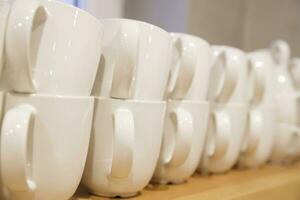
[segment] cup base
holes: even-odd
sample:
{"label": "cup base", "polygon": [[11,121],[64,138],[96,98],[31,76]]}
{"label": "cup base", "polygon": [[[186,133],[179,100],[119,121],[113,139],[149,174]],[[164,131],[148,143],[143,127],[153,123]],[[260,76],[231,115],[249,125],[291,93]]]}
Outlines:
{"label": "cup base", "polygon": [[157,180],[153,179],[155,180],[151,180],[151,183],[163,185],[172,184],[177,185],[182,184],[188,181],[186,179],[170,180]]}
{"label": "cup base", "polygon": [[125,193],[121,194],[105,193],[101,193],[93,191],[90,192],[90,193],[97,196],[108,198],[113,198],[117,197],[124,198],[128,198],[132,197],[137,196],[139,192]]}

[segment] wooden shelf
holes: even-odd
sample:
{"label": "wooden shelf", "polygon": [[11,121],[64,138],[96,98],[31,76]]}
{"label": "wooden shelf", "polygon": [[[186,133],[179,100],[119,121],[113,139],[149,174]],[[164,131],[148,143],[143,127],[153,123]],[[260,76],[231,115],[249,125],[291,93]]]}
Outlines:
{"label": "wooden shelf", "polygon": [[[290,200],[300,200],[300,162],[295,164],[287,166],[282,166],[268,165],[258,169],[250,170],[233,170],[226,174],[210,176],[202,176],[195,174],[187,183],[179,185],[150,185],[140,193],[140,195],[130,199],[137,200],[154,200],[158,199],[161,200],[166,199],[189,200],[201,200],[238,199],[249,200],[247,199],[264,200],[268,199],[277,200],[287,199]],[[101,197],[89,196],[87,192],[83,191],[78,191],[77,195],[73,200],[98,200],[107,199]]]}

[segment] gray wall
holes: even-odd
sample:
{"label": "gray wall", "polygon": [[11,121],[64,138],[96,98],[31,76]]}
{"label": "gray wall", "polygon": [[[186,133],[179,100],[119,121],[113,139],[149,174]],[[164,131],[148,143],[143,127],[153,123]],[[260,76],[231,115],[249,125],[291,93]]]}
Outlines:
{"label": "gray wall", "polygon": [[183,0],[126,0],[125,3],[125,8],[124,15],[126,18],[130,18],[145,21],[154,24],[163,28],[171,32],[186,32],[187,28],[186,29],[187,15],[187,1]]}
{"label": "gray wall", "polygon": [[300,0],[189,0],[188,25],[188,32],[201,36],[211,42],[217,44],[224,44],[231,45],[242,48],[249,51],[259,48],[263,48],[269,45],[272,40],[277,39],[284,39],[288,41],[292,48],[292,54],[300,56]]}
{"label": "gray wall", "polygon": [[110,17],[123,17],[141,20],[152,23],[172,32],[185,32],[197,35],[207,40],[213,44],[222,44],[235,46],[249,51],[268,46],[271,41],[278,38],[285,39],[291,44],[293,55],[300,55],[300,0],[108,0],[87,0],[87,9],[99,18]]}

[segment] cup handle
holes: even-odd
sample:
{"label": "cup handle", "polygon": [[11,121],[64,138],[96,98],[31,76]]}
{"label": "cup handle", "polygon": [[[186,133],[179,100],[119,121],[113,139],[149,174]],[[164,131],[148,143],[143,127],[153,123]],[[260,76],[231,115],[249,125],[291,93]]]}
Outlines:
{"label": "cup handle", "polygon": [[130,174],[132,167],[133,162],[134,134],[134,119],[131,111],[121,108],[116,110],[113,116],[114,130],[113,153],[112,163],[110,175],[113,178],[126,178]]}
{"label": "cup handle", "polygon": [[211,123],[212,127],[214,130],[214,136],[212,140],[208,143],[208,156],[213,157],[219,157],[223,156],[226,152],[228,148],[229,143],[232,129],[231,127],[231,123],[230,116],[226,113],[223,111],[216,111],[212,114]]}
{"label": "cup handle", "polygon": [[287,66],[288,68],[288,64],[290,59],[290,48],[289,44],[285,41],[281,40],[277,40],[271,43],[270,51],[273,58],[276,64],[280,65],[281,66]]}
{"label": "cup handle", "polygon": [[176,127],[175,144],[172,152],[171,155],[165,162],[166,165],[174,167],[182,165],[186,160],[189,154],[191,149],[194,130],[193,123],[193,119],[191,114],[183,109],[179,108],[170,113],[170,117],[172,121]]}
{"label": "cup handle", "polygon": [[139,26],[134,22],[130,22],[126,23],[121,23],[121,28],[119,33],[120,35],[120,44],[119,48],[118,57],[114,66],[112,85],[110,94],[112,98],[117,98],[126,99],[131,97],[132,95],[135,77],[135,71],[138,53],[139,37]]}
{"label": "cup handle", "polygon": [[211,80],[209,92],[209,98],[210,100],[214,100],[219,102],[223,102],[227,101],[230,97],[235,88],[238,79],[237,74],[233,68],[227,64],[227,60],[226,53],[222,52],[214,57],[210,80]]}
{"label": "cup handle", "polygon": [[17,0],[13,3],[8,19],[6,35],[6,49],[7,55],[10,60],[14,60],[14,63],[10,64],[11,69],[13,74],[12,79],[12,86],[15,91],[22,92],[34,92],[36,88],[33,81],[33,69],[35,62],[34,53],[31,48],[31,40],[32,32],[35,28],[39,26],[45,22],[47,18],[47,13],[45,9],[38,0],[27,0],[25,4],[23,0]]}
{"label": "cup handle", "polygon": [[5,115],[2,126],[1,133],[1,165],[2,171],[3,181],[6,187],[12,191],[19,192],[30,191],[34,191],[36,187],[35,181],[32,178],[30,166],[31,162],[29,158],[31,152],[29,151],[30,145],[30,138],[33,133],[32,127],[33,129],[35,110],[29,105],[24,104],[14,108],[8,111]]}
{"label": "cup handle", "polygon": [[262,117],[261,112],[257,111],[251,111],[249,114],[249,121],[248,137],[244,143],[244,144],[242,147],[242,152],[252,153],[252,152],[256,150],[257,146],[259,145],[260,137],[264,132],[264,121]]}
{"label": "cup handle", "polygon": [[254,67],[254,64],[252,60],[250,58],[248,61],[248,80],[250,88],[248,88],[249,92],[249,100],[252,105],[254,104],[258,104],[262,99],[265,91],[265,78],[262,72],[261,71],[262,69]]}
{"label": "cup handle", "polygon": [[171,93],[171,98],[175,99],[179,99],[183,98],[188,91],[192,83],[194,77],[195,71],[197,65],[199,54],[197,50],[195,45],[188,44],[185,46],[183,46],[183,42],[181,38],[179,37],[174,41],[174,45],[175,51],[177,51],[180,56],[179,57],[177,61],[180,64],[178,65],[179,69],[173,68],[177,71],[173,73],[172,74],[170,85],[171,83],[172,85],[168,87]]}
{"label": "cup handle", "polygon": [[294,58],[290,61],[289,66],[289,71],[291,75],[293,82],[297,89],[299,89],[300,87],[300,59],[298,58]]}

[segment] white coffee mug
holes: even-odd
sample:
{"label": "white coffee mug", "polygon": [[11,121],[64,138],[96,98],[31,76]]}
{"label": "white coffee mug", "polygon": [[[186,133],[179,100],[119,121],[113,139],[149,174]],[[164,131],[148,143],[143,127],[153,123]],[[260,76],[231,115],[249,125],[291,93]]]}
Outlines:
{"label": "white coffee mug", "polygon": [[279,40],[280,41],[274,41],[271,46],[269,51],[273,57],[274,62],[274,66],[272,70],[273,70],[275,75],[274,78],[275,96],[275,100],[278,111],[279,117],[279,121],[284,123],[288,123],[294,124],[298,123],[298,116],[299,114],[298,109],[300,105],[299,98],[300,100],[300,94],[294,84],[291,76],[290,59],[290,48],[287,42]]}
{"label": "white coffee mug", "polygon": [[212,51],[209,43],[202,39],[198,37],[191,35],[180,33],[171,33],[172,38],[174,46],[172,67],[171,74],[167,90],[169,100],[170,99],[174,99],[197,100],[202,101],[207,100],[208,83],[212,61]]}
{"label": "white coffee mug", "polygon": [[244,168],[255,168],[264,165],[270,158],[272,151],[274,134],[276,130],[276,117],[275,106],[270,104],[271,105],[261,105],[253,109],[249,112],[248,125],[247,124],[246,134],[244,139],[238,164],[239,167]]}
{"label": "white coffee mug", "polygon": [[247,120],[247,114],[248,108],[247,104],[228,104],[224,105],[220,104],[215,104],[212,108],[212,112],[209,123],[206,143],[204,151],[202,158],[198,167],[198,171],[202,173],[222,173],[227,171],[231,169],[237,161],[239,156],[243,138],[245,133],[246,126]]}
{"label": "white coffee mug", "polygon": [[275,77],[274,68],[274,62],[271,54],[268,49],[260,49],[253,52],[248,53],[248,58],[251,69],[252,68],[251,72],[256,72],[249,75],[255,75],[249,81],[252,85],[252,96],[248,96],[250,101],[249,103],[254,105],[251,106],[256,106],[264,104],[268,105],[269,104],[274,104],[274,100],[276,92],[275,90],[274,81],[274,75]]}
{"label": "white coffee mug", "polygon": [[86,165],[83,177],[82,182],[89,190],[91,193],[102,196],[111,197],[119,196],[124,197],[134,196],[148,184],[153,174],[159,155],[161,144],[164,124],[165,110],[166,104],[162,101],[148,101],[124,100],[100,98],[96,98],[94,117],[93,130],[91,137],[89,151]]}
{"label": "white coffee mug", "polygon": [[94,17],[88,13],[80,9],[58,1],[52,0],[31,1],[16,0],[12,6],[8,22],[6,34],[6,49],[8,65],[11,70],[11,78],[13,89],[18,92],[29,93],[34,92],[39,94],[78,95],[87,96],[91,93],[99,62],[101,53],[102,27],[101,23]]}
{"label": "white coffee mug", "polygon": [[69,97],[41,95],[24,95],[8,93],[5,99],[5,114],[3,118],[1,133],[1,167],[3,182],[5,186],[9,189],[13,199],[28,200],[67,200],[72,196],[79,184],[84,168],[87,154],[93,115],[94,98],[90,97]]}
{"label": "white coffee mug", "polygon": [[206,136],[206,132],[209,115],[209,110],[210,104],[204,101],[172,100],[167,100],[167,108],[163,141],[159,160],[156,167],[152,182],[163,184],[170,183],[182,183],[188,179],[196,170],[200,160]]}
{"label": "white coffee mug", "polygon": [[143,100],[163,100],[165,90],[170,72],[171,62],[172,42],[169,33],[154,25],[139,21],[126,19],[101,19],[104,28],[103,47],[103,53],[93,90],[93,95],[108,98],[132,99]]}
{"label": "white coffee mug", "polygon": [[[209,97],[213,102],[222,103],[245,103],[247,100],[247,94],[246,90],[247,86],[248,68],[247,58],[244,52],[236,48],[231,47],[227,46],[212,46],[214,58],[219,55],[223,53],[225,54],[225,58],[223,59],[223,63],[216,65],[215,63],[211,73],[212,75],[210,79],[210,86]],[[220,68],[220,66],[225,66],[227,67]],[[216,76],[217,73],[220,76]]]}
{"label": "white coffee mug", "polygon": [[250,66],[250,72],[248,81],[249,89],[249,108],[247,128],[242,147],[238,165],[242,168],[251,168],[258,167],[266,163],[269,159],[272,151],[274,134],[276,127],[277,117],[276,108],[274,102],[274,98],[273,75],[272,70],[274,66],[271,54],[266,49],[261,49],[247,54]]}

